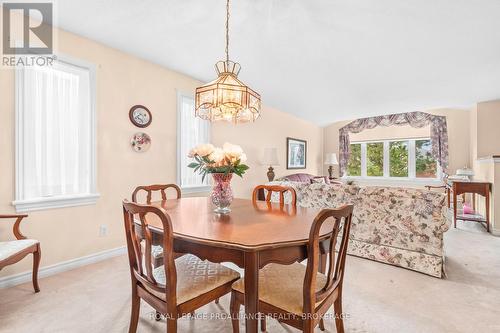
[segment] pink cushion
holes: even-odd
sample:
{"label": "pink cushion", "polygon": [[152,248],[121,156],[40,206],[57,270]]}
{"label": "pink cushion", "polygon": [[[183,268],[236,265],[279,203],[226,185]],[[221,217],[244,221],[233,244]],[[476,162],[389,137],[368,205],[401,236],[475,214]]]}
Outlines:
{"label": "pink cushion", "polygon": [[324,176],[317,176],[305,173],[296,173],[298,174],[294,174],[284,177],[284,178],[289,181],[300,182],[307,183],[311,183],[313,178],[323,178],[325,179],[325,183],[329,183],[329,181],[328,177]]}

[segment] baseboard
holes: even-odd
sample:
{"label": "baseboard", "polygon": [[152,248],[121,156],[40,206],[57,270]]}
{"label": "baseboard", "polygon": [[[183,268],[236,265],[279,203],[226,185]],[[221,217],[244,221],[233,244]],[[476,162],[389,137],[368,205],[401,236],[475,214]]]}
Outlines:
{"label": "baseboard", "polygon": [[[126,254],[126,247],[124,246],[81,257],[62,262],[48,266],[40,268],[39,273],[39,279],[60,273],[98,262],[121,255]],[[10,287],[31,281],[32,272],[30,271],[0,278],[0,289]]]}

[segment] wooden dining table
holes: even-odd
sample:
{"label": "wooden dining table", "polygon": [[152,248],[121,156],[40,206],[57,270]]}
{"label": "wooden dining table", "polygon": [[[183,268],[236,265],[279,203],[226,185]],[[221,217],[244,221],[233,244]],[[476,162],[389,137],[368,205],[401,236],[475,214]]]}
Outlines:
{"label": "wooden dining table", "polygon": [[[259,269],[270,263],[289,264],[307,259],[310,228],[320,209],[296,207],[286,205],[241,199],[235,199],[231,206],[231,212],[227,214],[216,213],[209,197],[191,197],[153,202],[152,205],[164,208],[171,219],[174,236],[174,251],[178,253],[189,253],[215,263],[231,262],[244,269],[245,287],[245,314],[246,332],[256,333],[258,328],[258,293]],[[320,251],[324,254],[319,257],[321,270],[324,271],[326,266],[326,250],[328,246],[328,236],[332,229],[331,223],[325,223],[320,233]],[[162,233],[162,224],[158,217],[152,214],[145,217],[153,232]]]}

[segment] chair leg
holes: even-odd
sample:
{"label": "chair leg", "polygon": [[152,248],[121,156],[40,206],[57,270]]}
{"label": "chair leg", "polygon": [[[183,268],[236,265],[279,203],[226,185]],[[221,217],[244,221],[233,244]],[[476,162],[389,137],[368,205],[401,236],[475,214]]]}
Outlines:
{"label": "chair leg", "polygon": [[230,309],[231,319],[232,323],[233,333],[239,333],[239,315],[240,305],[237,301],[235,292],[233,291],[231,294]]}
{"label": "chair leg", "polygon": [[136,288],[135,284],[133,285],[132,298],[131,318],[130,320],[129,333],[136,333],[138,324],[140,308],[140,298],[137,294]]}
{"label": "chair leg", "polygon": [[319,322],[319,327],[321,331],[325,331],[324,320],[322,317]]}
{"label": "chair leg", "polygon": [[167,318],[167,328],[166,332],[169,333],[177,333],[177,319],[173,319],[169,318],[168,320]]}
{"label": "chair leg", "polygon": [[261,314],[261,332],[265,332],[267,331],[266,324],[266,316],[263,314]]}
{"label": "chair leg", "polygon": [[33,253],[33,265],[32,280],[35,293],[38,293],[40,290],[38,282],[38,274],[39,266],[41,258],[41,250],[39,244],[37,250],[37,251]]}
{"label": "chair leg", "polygon": [[314,331],[314,324],[313,320],[309,319],[308,319],[304,321],[303,328],[303,332],[306,333],[313,333]]}
{"label": "chair leg", "polygon": [[344,333],[343,319],[342,304],[341,293],[335,302],[334,301],[334,306],[335,320],[337,333]]}

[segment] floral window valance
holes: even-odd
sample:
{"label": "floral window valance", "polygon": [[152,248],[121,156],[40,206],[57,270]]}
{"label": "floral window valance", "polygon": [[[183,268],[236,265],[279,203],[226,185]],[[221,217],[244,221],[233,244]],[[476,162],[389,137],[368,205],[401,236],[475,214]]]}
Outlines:
{"label": "floral window valance", "polygon": [[446,117],[434,115],[422,112],[411,112],[358,119],[346,125],[339,130],[340,167],[341,175],[345,174],[350,155],[350,144],[349,133],[358,133],[366,129],[371,129],[380,126],[405,125],[409,125],[413,127],[420,128],[430,125],[430,134],[432,150],[432,154],[441,167],[444,173],[447,173],[448,165],[448,138]]}

